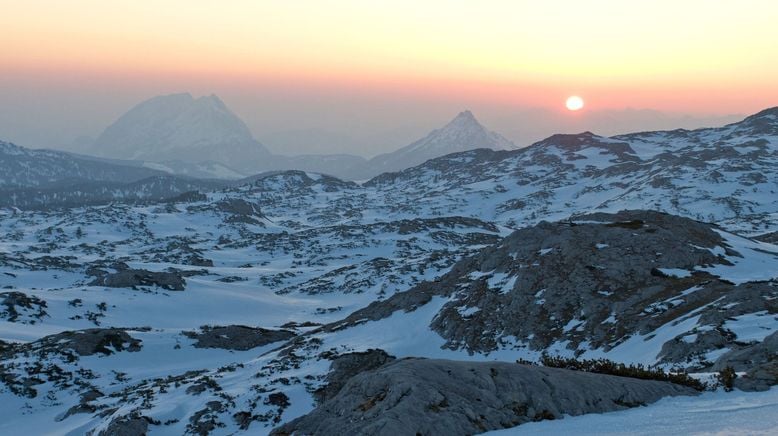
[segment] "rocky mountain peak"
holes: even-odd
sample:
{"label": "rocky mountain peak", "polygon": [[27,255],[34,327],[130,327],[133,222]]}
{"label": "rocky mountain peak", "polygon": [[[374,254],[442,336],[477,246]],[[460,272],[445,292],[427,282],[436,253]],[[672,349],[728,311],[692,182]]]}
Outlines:
{"label": "rocky mountain peak", "polygon": [[212,95],[195,98],[190,93],[179,93],[151,98],[135,106],[106,129],[96,140],[93,153],[105,157],[157,161],[180,160],[189,162],[214,161],[239,169],[247,166],[268,155],[268,151],[254,139],[246,124],[227,107],[219,97]]}

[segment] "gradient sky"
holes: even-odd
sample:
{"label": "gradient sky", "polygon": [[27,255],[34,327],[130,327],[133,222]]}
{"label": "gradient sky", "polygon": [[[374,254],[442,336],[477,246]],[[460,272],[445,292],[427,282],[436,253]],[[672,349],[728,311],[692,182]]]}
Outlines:
{"label": "gradient sky", "polygon": [[[331,146],[332,151],[359,151],[366,155],[437,126],[466,107],[494,129],[521,132],[530,126],[524,119],[547,113],[559,129],[585,127],[581,120],[596,114],[613,114],[626,108],[651,109],[666,114],[688,114],[708,121],[713,116],[751,113],[778,103],[778,2],[765,0],[539,1],[495,0],[355,1],[75,0],[0,1],[0,138],[15,140],[23,145],[59,147],[81,135],[95,135],[135,103],[158,94],[189,91],[196,95],[216,93],[242,117],[260,140],[285,131],[313,129],[351,137]],[[564,99],[574,93],[586,99],[585,115],[564,113]]]}

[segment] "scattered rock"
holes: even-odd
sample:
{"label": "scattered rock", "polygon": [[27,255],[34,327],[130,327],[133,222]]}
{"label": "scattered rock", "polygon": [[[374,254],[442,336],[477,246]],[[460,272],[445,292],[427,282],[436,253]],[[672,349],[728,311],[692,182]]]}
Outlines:
{"label": "scattered rock", "polygon": [[[47,306],[47,302],[33,295],[28,295],[18,291],[0,292],[0,305],[5,306],[5,310],[0,313],[0,318],[4,318],[10,322],[34,323],[39,320],[48,315],[45,309]],[[23,315],[27,315],[25,319],[19,320]]]}

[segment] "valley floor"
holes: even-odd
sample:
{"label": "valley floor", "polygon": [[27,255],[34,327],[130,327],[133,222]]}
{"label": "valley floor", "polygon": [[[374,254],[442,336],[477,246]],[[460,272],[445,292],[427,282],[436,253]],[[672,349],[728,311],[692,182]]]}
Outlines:
{"label": "valley floor", "polygon": [[522,435],[667,435],[673,434],[680,435],[775,435],[778,430],[778,387],[765,392],[707,392],[697,397],[668,397],[648,406],[616,412],[569,417],[559,420],[530,423],[509,429],[486,433],[493,436]]}

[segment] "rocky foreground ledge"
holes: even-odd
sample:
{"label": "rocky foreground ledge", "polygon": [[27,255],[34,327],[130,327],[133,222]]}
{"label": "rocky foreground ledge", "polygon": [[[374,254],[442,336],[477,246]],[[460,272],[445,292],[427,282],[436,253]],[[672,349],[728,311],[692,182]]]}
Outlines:
{"label": "rocky foreground ledge", "polygon": [[695,389],[670,383],[503,362],[470,362],[430,359],[408,358],[389,362],[375,369],[362,372],[349,379],[336,395],[327,398],[313,411],[274,430],[273,435],[367,435],[430,435],[434,434],[463,435],[513,427],[527,422],[560,418],[566,415],[609,412],[649,404],[665,396],[696,395]]}

